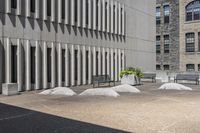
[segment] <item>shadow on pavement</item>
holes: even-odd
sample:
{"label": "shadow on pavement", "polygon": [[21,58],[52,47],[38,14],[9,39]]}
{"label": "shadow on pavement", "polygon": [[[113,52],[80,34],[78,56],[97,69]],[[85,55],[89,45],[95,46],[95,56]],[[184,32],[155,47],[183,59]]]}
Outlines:
{"label": "shadow on pavement", "polygon": [[64,118],[39,112],[34,111],[9,105],[4,104],[0,103],[0,133],[128,133],[128,132],[110,128],[92,124],[74,120]]}

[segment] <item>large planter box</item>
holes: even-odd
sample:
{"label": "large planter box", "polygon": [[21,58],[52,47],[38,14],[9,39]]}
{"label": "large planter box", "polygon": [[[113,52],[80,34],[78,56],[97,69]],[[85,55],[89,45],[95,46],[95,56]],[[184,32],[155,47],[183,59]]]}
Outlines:
{"label": "large planter box", "polygon": [[17,95],[19,94],[18,89],[18,84],[14,83],[6,83],[2,85],[2,95],[8,96]]}
{"label": "large planter box", "polygon": [[135,85],[139,85],[140,83],[140,79],[134,75],[124,75],[121,80],[121,84]]}

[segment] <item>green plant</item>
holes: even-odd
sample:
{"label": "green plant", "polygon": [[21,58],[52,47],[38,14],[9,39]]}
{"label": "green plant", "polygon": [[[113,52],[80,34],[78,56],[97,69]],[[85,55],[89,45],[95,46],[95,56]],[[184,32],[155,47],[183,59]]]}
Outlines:
{"label": "green plant", "polygon": [[142,78],[144,75],[140,69],[136,68],[135,68],[129,67],[131,68],[126,68],[126,69],[120,72],[120,76],[121,78],[125,75],[134,75],[140,78]]}

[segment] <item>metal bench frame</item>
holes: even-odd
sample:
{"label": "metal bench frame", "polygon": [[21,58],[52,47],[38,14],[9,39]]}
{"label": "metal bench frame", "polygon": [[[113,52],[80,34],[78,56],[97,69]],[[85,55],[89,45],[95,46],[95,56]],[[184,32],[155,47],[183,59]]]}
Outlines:
{"label": "metal bench frame", "polygon": [[177,83],[179,83],[177,82],[181,80],[188,81],[195,81],[197,86],[198,84],[199,86],[199,75],[197,74],[177,74],[175,78],[174,77],[174,82]]}
{"label": "metal bench frame", "polygon": [[98,85],[99,88],[100,84],[110,83],[109,84],[110,87],[112,82],[113,83],[115,87],[115,81],[114,80],[112,81],[109,75],[99,75],[97,76],[93,76],[92,80],[93,82],[93,88],[95,88],[95,84],[99,84]]}
{"label": "metal bench frame", "polygon": [[154,83],[155,82],[156,84],[156,74],[154,73],[144,73],[144,77],[141,79],[152,79],[152,83]]}

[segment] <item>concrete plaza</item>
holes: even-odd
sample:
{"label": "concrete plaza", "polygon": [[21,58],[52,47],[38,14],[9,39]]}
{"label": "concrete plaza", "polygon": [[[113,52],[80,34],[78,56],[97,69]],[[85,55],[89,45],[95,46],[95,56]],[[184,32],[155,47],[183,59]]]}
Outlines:
{"label": "concrete plaza", "polygon": [[[0,132],[3,133],[27,132],[32,133],[53,133],[94,132],[109,132],[107,133],[118,132],[155,133],[199,133],[200,131],[199,124],[200,126],[200,87],[192,84],[185,84],[188,86],[193,88],[193,91],[162,91],[156,89],[161,85],[160,83],[154,84],[145,82],[144,85],[136,87],[143,92],[139,94],[134,94],[120,93],[121,96],[117,98],[101,97],[84,97],[76,96],[72,97],[56,96],[42,96],[37,94],[41,91],[25,92],[18,96],[6,97],[0,95]],[[91,86],[84,86],[82,87],[71,88],[79,93]]]}

